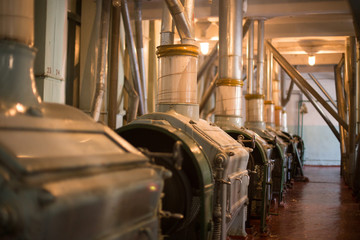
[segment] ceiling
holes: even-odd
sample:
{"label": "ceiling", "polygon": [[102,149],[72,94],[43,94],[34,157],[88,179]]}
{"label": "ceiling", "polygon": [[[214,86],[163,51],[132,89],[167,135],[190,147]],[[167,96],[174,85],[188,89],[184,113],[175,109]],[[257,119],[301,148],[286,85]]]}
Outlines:
{"label": "ceiling", "polygon": [[[307,55],[310,53],[315,53],[317,57],[317,64],[335,64],[339,61],[344,50],[346,36],[355,36],[351,12],[348,2],[345,0],[248,0],[247,3],[245,18],[265,18],[265,38],[272,41],[273,45],[293,64],[299,65],[303,65],[307,64]],[[197,40],[208,40],[213,39],[215,43],[218,35],[218,14],[219,0],[195,0],[196,36]],[[161,19],[163,0],[143,0],[143,19]],[[131,2],[129,2],[129,7],[131,10]]]}

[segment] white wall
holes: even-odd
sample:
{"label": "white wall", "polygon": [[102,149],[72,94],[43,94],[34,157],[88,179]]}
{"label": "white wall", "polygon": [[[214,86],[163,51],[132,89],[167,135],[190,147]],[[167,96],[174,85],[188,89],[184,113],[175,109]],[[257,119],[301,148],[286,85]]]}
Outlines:
{"label": "white wall", "polygon": [[[288,115],[288,129],[290,133],[301,135],[301,129],[298,129],[298,121],[299,101],[303,100],[307,107],[308,113],[303,116],[303,137],[305,144],[305,164],[310,165],[340,165],[340,144],[326,123],[305,96],[303,96],[298,88],[294,86],[293,94],[286,108]],[[333,72],[325,72],[313,73],[313,74],[323,86],[334,100],[336,100],[336,92]],[[299,70],[303,76],[314,89],[325,99],[328,99],[316,85],[313,80],[309,77],[307,72]],[[334,125],[337,130],[338,128],[337,121],[333,119],[331,115],[325,110],[324,111]],[[290,81],[286,74],[286,90],[291,82]],[[327,103],[332,106],[330,102]],[[301,114],[300,116],[300,122],[301,120]]]}

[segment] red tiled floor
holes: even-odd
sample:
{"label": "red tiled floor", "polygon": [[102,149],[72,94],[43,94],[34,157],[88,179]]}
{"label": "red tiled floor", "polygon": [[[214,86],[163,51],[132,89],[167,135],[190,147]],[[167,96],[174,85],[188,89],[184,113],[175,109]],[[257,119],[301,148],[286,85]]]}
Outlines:
{"label": "red tiled floor", "polygon": [[284,207],[278,208],[278,216],[271,216],[268,222],[270,235],[262,238],[259,234],[249,235],[249,239],[262,239],[301,240],[305,239],[314,240],[360,240],[360,209],[359,205],[352,196],[351,189],[345,186],[340,176],[340,171],[339,167],[310,167],[308,166],[304,168],[304,175],[309,178],[309,182],[295,182],[292,189],[286,193]]}

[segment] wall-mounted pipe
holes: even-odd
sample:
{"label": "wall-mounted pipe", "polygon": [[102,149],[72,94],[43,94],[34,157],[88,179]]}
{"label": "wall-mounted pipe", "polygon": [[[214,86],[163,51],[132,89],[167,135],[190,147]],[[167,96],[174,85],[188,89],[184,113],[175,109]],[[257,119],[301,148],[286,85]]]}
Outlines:
{"label": "wall-mounted pipe", "polygon": [[266,42],[267,47],[270,49],[273,54],[274,57],[281,66],[286,72],[289,76],[291,78],[294,80],[296,85],[300,88],[309,91],[310,94],[315,97],[330,114],[343,126],[347,129],[348,129],[348,125],[328,104],[310,85],[292,65],[274,48],[270,42]]}
{"label": "wall-mounted pipe", "polygon": [[[193,19],[189,19],[187,15],[186,13],[185,15],[185,9],[180,0],[165,0],[167,4],[169,10],[173,18],[180,37],[182,43],[193,43],[194,39],[193,30],[193,22],[192,24]],[[192,9],[192,8],[190,4],[194,4],[193,0],[188,0],[185,4],[187,10]],[[191,10],[190,14],[194,12]],[[189,16],[193,17],[193,15]]]}
{"label": "wall-mounted pipe", "polygon": [[135,14],[135,22],[136,42],[137,56],[139,67],[140,77],[144,96],[140,96],[143,98],[144,104],[144,110],[146,114],[147,112],[147,101],[146,80],[145,62],[144,51],[143,41],[142,20],[142,0],[136,0],[135,3],[134,16]]}
{"label": "wall-mounted pipe", "polygon": [[160,45],[170,45],[174,44],[174,27],[175,27],[173,19],[169,10],[165,1],[164,4],[162,14],[161,28],[160,39]]}
{"label": "wall-mounted pipe", "polygon": [[308,74],[310,77],[315,83],[328,99],[332,104],[336,109],[337,107],[334,101],[330,95],[317,79],[315,77],[313,74],[310,73]]}
{"label": "wall-mounted pipe", "polygon": [[140,115],[142,115],[146,113],[145,103],[143,97],[144,97],[142,85],[140,75],[139,65],[137,59],[135,43],[134,41],[130,23],[130,18],[128,9],[127,0],[122,0],[121,3],[121,11],[124,24],[125,33],[126,39],[126,45],[128,49],[129,53],[130,60],[131,66],[131,70],[132,76],[134,83],[135,88],[139,97],[139,111]]}
{"label": "wall-mounted pipe", "polygon": [[110,14],[111,0],[102,0],[101,11],[101,15],[100,34],[98,44],[97,66],[96,79],[96,83],[95,96],[93,100],[91,114],[94,120],[97,121],[99,120],[105,92],[106,90],[106,86],[108,71],[108,49],[109,41],[110,19]]}

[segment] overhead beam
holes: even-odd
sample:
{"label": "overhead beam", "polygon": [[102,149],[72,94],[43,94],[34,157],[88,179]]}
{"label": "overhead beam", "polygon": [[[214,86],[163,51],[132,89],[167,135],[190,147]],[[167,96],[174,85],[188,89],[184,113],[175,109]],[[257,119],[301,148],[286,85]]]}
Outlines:
{"label": "overhead beam", "polygon": [[[293,80],[298,87],[308,98],[314,96],[316,100],[320,102],[325,109],[346,129],[348,129],[348,125],[334,110],[312,87],[301,75],[279,52],[275,49],[269,41],[267,40],[266,45],[270,50],[272,52],[275,59],[286,72]],[[322,110],[321,109],[317,109],[332,130],[334,128],[338,139],[340,140],[339,134],[330,121],[325,119],[328,118],[323,114],[321,114]],[[317,108],[315,105],[313,104],[315,108]]]}

